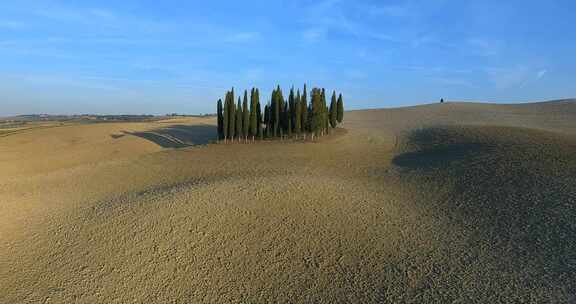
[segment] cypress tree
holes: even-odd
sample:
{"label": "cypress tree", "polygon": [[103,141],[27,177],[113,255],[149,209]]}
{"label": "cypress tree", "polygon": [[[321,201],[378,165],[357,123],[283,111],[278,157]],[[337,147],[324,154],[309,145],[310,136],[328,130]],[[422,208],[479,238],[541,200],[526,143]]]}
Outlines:
{"label": "cypress tree", "polygon": [[294,88],[292,87],[289,94],[288,109],[288,119],[290,123],[290,129],[289,133],[291,134],[293,130],[291,129],[295,126],[294,117],[295,110],[294,112],[295,103],[295,99]]}
{"label": "cypress tree", "polygon": [[281,90],[279,86],[278,86],[274,94],[272,102],[272,114],[271,118],[273,125],[273,136],[276,137],[280,135],[281,124],[281,108],[283,104],[283,99]]}
{"label": "cypress tree", "polygon": [[232,141],[233,141],[234,138],[236,133],[235,131],[236,123],[235,124],[236,118],[236,113],[234,95],[234,89],[231,90],[229,101],[229,129],[228,134]]}
{"label": "cypress tree", "polygon": [[332,96],[331,101],[329,112],[330,116],[330,125],[333,127],[331,128],[335,128],[337,124],[337,103],[336,92],[334,91]]}
{"label": "cypress tree", "polygon": [[344,108],[342,94],[339,94],[339,96],[337,102],[337,119],[338,123],[342,123],[344,115]]}
{"label": "cypress tree", "polygon": [[256,114],[257,120],[257,134],[259,139],[262,140],[263,138],[262,121],[262,117],[260,104],[261,103],[257,102],[256,110],[257,116]]}
{"label": "cypress tree", "polygon": [[270,113],[269,120],[271,127],[271,137],[275,137],[276,135],[275,123],[275,119],[276,105],[277,105],[276,100],[276,89],[274,89],[272,93],[271,99],[270,102]]}
{"label": "cypress tree", "polygon": [[329,114],[328,109],[325,105],[324,108],[324,126],[323,126],[326,133],[326,134],[330,134],[331,129],[330,131]]}
{"label": "cypress tree", "polygon": [[286,112],[285,110],[286,116],[285,114],[286,124],[286,133],[288,137],[291,137],[292,135],[292,125],[293,127],[292,120],[292,107],[291,109],[289,102],[286,107]]}
{"label": "cypress tree", "polygon": [[236,111],[236,128],[235,126],[236,132],[236,137],[240,143],[240,140],[243,136],[243,111],[242,106],[241,99],[239,96]]}
{"label": "cypress tree", "polygon": [[[262,121],[263,119],[261,110],[260,97],[259,89],[257,88],[256,87],[255,94],[256,98],[255,99],[257,107],[257,130],[256,130],[258,133],[258,129],[262,129]],[[258,113],[260,113],[260,114],[258,117]]]}
{"label": "cypress tree", "polygon": [[321,93],[318,88],[313,88],[311,94],[310,118],[310,122],[312,138],[313,140],[315,135],[319,135],[321,123],[321,112],[320,108],[321,98]]}
{"label": "cypress tree", "polygon": [[302,106],[301,113],[302,117],[301,118],[301,127],[302,131],[304,134],[304,139],[306,139],[306,133],[309,132],[308,115],[308,110],[307,93],[307,89],[306,84],[304,84],[303,95],[302,93],[301,102],[301,108]]}
{"label": "cypress tree", "polygon": [[223,127],[224,141],[226,142],[229,132],[229,128],[230,104],[229,100],[230,94],[230,92],[226,92],[224,106],[223,123]]}
{"label": "cypress tree", "polygon": [[257,111],[256,106],[257,102],[256,97],[257,99],[255,87],[251,91],[250,115],[249,130],[250,135],[252,136],[252,137],[253,142],[257,132]]}
{"label": "cypress tree", "polygon": [[293,112],[294,118],[294,132],[299,136],[301,132],[302,128],[302,112],[301,99],[300,92],[298,89],[295,102],[294,113]]}
{"label": "cypress tree", "polygon": [[248,107],[248,95],[246,90],[245,89],[244,96],[242,107],[243,112],[242,113],[242,134],[245,140],[247,141],[250,129],[250,111]]}
{"label": "cypress tree", "polygon": [[223,110],[222,101],[220,98],[217,103],[217,124],[218,140],[222,140],[224,138],[223,125],[223,119],[224,121],[223,114]]}
{"label": "cypress tree", "polygon": [[267,138],[270,137],[271,132],[270,127],[271,123],[270,122],[270,103],[266,105],[265,104],[264,115],[264,123],[266,128],[265,133],[267,134],[265,134]]}
{"label": "cypress tree", "polygon": [[321,89],[320,112],[320,121],[321,135],[324,135],[326,127],[327,121],[326,101],[325,93],[325,89],[323,88]]}
{"label": "cypress tree", "polygon": [[279,107],[279,126],[279,134],[282,139],[285,133],[285,107],[285,103],[282,97],[281,99],[279,94],[279,103],[278,101]]}

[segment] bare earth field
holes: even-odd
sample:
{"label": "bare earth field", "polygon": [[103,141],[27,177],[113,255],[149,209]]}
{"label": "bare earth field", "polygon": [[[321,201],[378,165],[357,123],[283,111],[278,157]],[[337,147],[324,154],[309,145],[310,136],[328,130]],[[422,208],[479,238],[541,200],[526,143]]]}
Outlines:
{"label": "bare earth field", "polygon": [[72,125],[23,131],[0,137],[0,303],[302,303],[575,303],[576,295],[576,101],[512,105],[450,103],[395,109],[346,112],[344,129],[317,142],[265,142],[253,144],[207,144],[215,133],[215,119],[199,118],[157,122]]}

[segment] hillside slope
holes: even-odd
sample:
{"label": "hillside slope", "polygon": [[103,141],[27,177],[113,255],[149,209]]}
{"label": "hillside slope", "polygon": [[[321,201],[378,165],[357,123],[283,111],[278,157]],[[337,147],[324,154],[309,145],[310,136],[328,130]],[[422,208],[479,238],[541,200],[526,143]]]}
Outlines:
{"label": "hillside slope", "polygon": [[[147,302],[204,303],[239,302],[422,303],[571,302],[576,298],[575,274],[576,214],[576,120],[572,104],[492,105],[452,103],[397,109],[346,112],[346,131],[314,143],[301,142],[216,145],[178,149],[163,149],[131,159],[99,162],[15,179],[2,183],[0,222],[0,302],[104,303]],[[136,136],[138,141],[154,140],[145,136]]]}

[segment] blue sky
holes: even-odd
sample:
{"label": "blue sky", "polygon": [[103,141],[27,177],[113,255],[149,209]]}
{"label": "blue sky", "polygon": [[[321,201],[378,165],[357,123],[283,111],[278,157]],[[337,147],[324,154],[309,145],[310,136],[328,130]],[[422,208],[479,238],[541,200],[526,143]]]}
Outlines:
{"label": "blue sky", "polygon": [[261,97],[266,98],[277,83],[285,88],[307,84],[343,92],[347,106],[354,109],[403,106],[436,101],[440,99],[503,102],[534,101],[576,96],[576,34],[575,27],[576,1],[464,1],[433,0],[409,1],[326,0],[243,1],[68,0],[6,0],[0,2],[0,116],[27,113],[153,113],[213,113],[215,101],[230,87],[241,89],[257,86],[262,90]]}

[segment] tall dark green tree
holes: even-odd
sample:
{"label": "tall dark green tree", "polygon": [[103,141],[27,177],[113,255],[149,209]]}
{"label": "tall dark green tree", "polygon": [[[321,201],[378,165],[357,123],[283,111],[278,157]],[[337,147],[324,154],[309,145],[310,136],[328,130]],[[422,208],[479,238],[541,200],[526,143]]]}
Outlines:
{"label": "tall dark green tree", "polygon": [[223,115],[223,108],[222,101],[220,98],[217,103],[217,124],[218,140],[222,140],[224,137],[223,126],[223,122],[224,118]]}
{"label": "tall dark green tree", "polygon": [[307,89],[306,84],[304,84],[303,93],[301,99],[301,126],[302,132],[304,135],[304,139],[306,139],[306,134],[310,131],[309,127],[309,123],[308,112],[309,108],[307,96]]}
{"label": "tall dark green tree", "polygon": [[295,118],[294,116],[295,110],[294,112],[295,102],[295,97],[294,88],[292,87],[289,94],[288,109],[288,119],[290,122],[290,135],[292,134],[293,128],[295,124],[294,119]]}
{"label": "tall dark green tree", "polygon": [[252,137],[253,142],[257,132],[257,111],[256,107],[257,101],[256,90],[254,87],[251,91],[250,113],[249,130],[250,136],[253,136]]}
{"label": "tall dark green tree", "polygon": [[229,136],[229,132],[230,108],[230,101],[229,103],[230,96],[230,92],[226,92],[224,104],[223,117],[223,129],[224,141],[226,142]]}
{"label": "tall dark green tree", "polygon": [[240,140],[243,136],[243,115],[242,102],[240,97],[238,97],[238,101],[236,109],[236,128],[235,126],[236,132],[236,138],[237,138],[239,142]]}
{"label": "tall dark green tree", "polygon": [[334,90],[331,100],[331,102],[329,110],[330,124],[332,128],[335,128],[338,122],[337,119],[337,102],[336,93]]}
{"label": "tall dark green tree", "polygon": [[300,135],[302,128],[302,118],[301,111],[302,113],[301,98],[300,92],[298,89],[295,101],[294,112],[294,131],[298,137]]}
{"label": "tall dark green tree", "polygon": [[285,112],[286,130],[286,135],[289,137],[293,136],[292,135],[292,113],[291,108],[289,103],[286,104]]}
{"label": "tall dark green tree", "polygon": [[344,115],[344,107],[342,95],[340,93],[337,102],[337,119],[338,123],[342,123]]}
{"label": "tall dark green tree", "polygon": [[321,100],[322,102],[321,90],[317,88],[313,88],[311,94],[311,103],[309,117],[310,115],[310,122],[312,138],[313,140],[315,136],[319,136],[322,128],[322,117]]}
{"label": "tall dark green tree", "polygon": [[236,125],[236,110],[234,94],[234,89],[231,90],[229,101],[229,126],[228,135],[231,139],[232,140],[235,138],[236,132],[235,133]]}
{"label": "tall dark green tree", "polygon": [[321,117],[320,121],[320,125],[321,131],[320,130],[321,135],[324,135],[326,131],[327,127],[328,117],[327,113],[326,100],[325,90],[323,87],[321,90],[321,99],[320,110],[321,112],[320,117]]}
{"label": "tall dark green tree", "polygon": [[269,119],[270,126],[271,128],[270,137],[275,137],[276,135],[276,128],[275,115],[277,107],[276,89],[273,89],[271,99],[269,105],[270,114]]}
{"label": "tall dark green tree", "polygon": [[265,135],[267,138],[271,136],[271,127],[270,116],[271,111],[270,108],[270,104],[266,104],[264,110],[264,117],[265,131]]}
{"label": "tall dark green tree", "polygon": [[248,105],[248,94],[246,90],[245,89],[244,96],[242,106],[242,135],[247,142],[250,130],[250,111]]}
{"label": "tall dark green tree", "polygon": [[261,111],[260,102],[257,102],[256,110],[257,124],[257,135],[260,140],[264,139],[263,138],[262,121],[262,115]]}
{"label": "tall dark green tree", "polygon": [[279,108],[280,120],[279,129],[280,134],[279,134],[282,139],[286,132],[285,128],[286,126],[285,118],[286,110],[286,104],[282,97],[279,101]]}
{"label": "tall dark green tree", "polygon": [[281,136],[281,116],[283,104],[284,103],[283,96],[280,86],[279,85],[275,91],[274,91],[272,103],[272,114],[271,119],[273,126],[273,136],[276,137]]}

